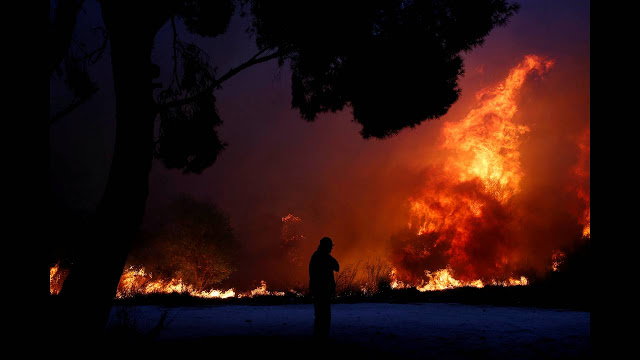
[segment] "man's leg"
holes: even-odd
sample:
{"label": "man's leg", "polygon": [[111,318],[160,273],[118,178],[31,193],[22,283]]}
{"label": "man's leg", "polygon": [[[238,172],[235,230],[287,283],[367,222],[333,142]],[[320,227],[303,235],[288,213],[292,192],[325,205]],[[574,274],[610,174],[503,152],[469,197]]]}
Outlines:
{"label": "man's leg", "polygon": [[331,311],[330,306],[330,299],[324,297],[319,304],[320,322],[319,329],[320,332],[319,335],[324,338],[328,338],[330,330]]}
{"label": "man's leg", "polygon": [[314,329],[313,333],[315,337],[319,337],[321,332],[320,328],[321,326],[321,306],[317,298],[314,298],[314,325]]}
{"label": "man's leg", "polygon": [[314,336],[322,338],[327,338],[329,335],[331,316],[330,302],[330,298],[321,297],[314,299],[314,310],[315,314],[314,329]]}
{"label": "man's leg", "polygon": [[325,311],[324,317],[325,315],[325,322],[324,335],[327,339],[329,337],[331,321],[331,302],[330,298],[326,299],[324,311]]}

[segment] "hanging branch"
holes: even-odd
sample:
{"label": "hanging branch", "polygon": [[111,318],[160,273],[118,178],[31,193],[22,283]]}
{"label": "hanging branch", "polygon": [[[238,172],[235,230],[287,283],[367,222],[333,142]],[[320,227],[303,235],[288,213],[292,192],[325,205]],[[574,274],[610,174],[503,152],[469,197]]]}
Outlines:
{"label": "hanging branch", "polygon": [[225,81],[251,66],[258,64],[283,56],[289,52],[285,50],[280,50],[268,55],[259,57],[268,50],[266,49],[261,50],[248,60],[242,64],[235,68],[232,68],[218,79],[215,79],[204,91],[192,96],[178,100],[158,105],[158,111],[163,111],[172,108],[190,104],[203,96],[211,93]]}

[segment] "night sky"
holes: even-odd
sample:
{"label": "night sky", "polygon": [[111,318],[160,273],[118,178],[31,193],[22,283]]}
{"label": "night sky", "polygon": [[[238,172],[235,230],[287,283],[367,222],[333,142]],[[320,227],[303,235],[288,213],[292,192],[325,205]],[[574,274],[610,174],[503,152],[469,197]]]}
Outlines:
{"label": "night sky", "polygon": [[[220,114],[224,122],[218,133],[228,145],[215,164],[199,175],[183,175],[178,171],[166,169],[154,159],[144,227],[152,227],[163,218],[166,205],[182,193],[213,202],[229,214],[239,239],[252,247],[269,246],[268,240],[258,237],[267,220],[292,213],[302,218],[306,237],[314,244],[324,235],[334,237],[336,258],[346,258],[356,254],[383,252],[385,242],[394,231],[406,225],[406,202],[435,153],[440,128],[445,120],[462,118],[472,105],[476,92],[499,81],[528,53],[555,59],[555,67],[542,78],[532,82],[523,90],[516,121],[528,124],[532,129],[521,149],[525,174],[537,174],[523,179],[523,188],[533,194],[559,185],[564,170],[576,162],[577,152],[573,139],[589,127],[590,38],[589,1],[519,1],[521,8],[506,27],[497,28],[487,37],[484,45],[465,55],[466,74],[460,81],[462,92],[460,99],[443,118],[425,123],[414,129],[407,129],[387,140],[363,140],[358,133],[360,126],[352,122],[349,108],[339,113],[322,115],[313,123],[304,121],[296,110],[291,109],[290,71],[286,65],[279,69],[275,60],[255,66],[234,77],[215,93]],[[101,88],[93,99],[51,127],[51,165],[54,197],[58,208],[77,214],[90,212],[98,203],[107,179],[115,132],[115,108],[108,52],[90,71]],[[193,39],[208,52],[220,74],[251,57],[256,51],[255,41],[245,32],[249,19],[235,15],[227,33],[217,39]],[[91,28],[101,25],[99,4],[88,1],[76,27],[78,36],[93,45]],[[153,61],[161,66],[165,80],[171,68],[170,30],[167,24],[158,35]],[[61,82],[52,80],[50,85],[52,110],[63,107],[70,98]],[[192,39],[182,27],[181,40]]]}

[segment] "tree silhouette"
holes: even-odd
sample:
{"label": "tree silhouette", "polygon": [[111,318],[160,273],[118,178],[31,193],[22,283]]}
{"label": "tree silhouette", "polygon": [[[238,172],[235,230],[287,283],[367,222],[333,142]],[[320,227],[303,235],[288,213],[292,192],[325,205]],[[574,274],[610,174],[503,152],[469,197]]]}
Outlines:
{"label": "tree silhouette", "polygon": [[[292,104],[306,120],[313,121],[319,113],[352,108],[354,121],[362,125],[363,138],[385,138],[427,120],[443,116],[459,96],[458,78],[464,70],[461,54],[482,43],[484,38],[495,26],[502,25],[518,10],[518,6],[501,0],[437,1],[375,0],[364,2],[324,1],[200,0],[99,0],[105,30],[103,37],[109,41],[116,105],[116,135],[113,158],[105,190],[93,220],[92,233],[74,264],[60,294],[62,307],[58,321],[64,321],[78,335],[100,331],[105,323],[127,255],[142,220],[148,193],[148,179],[153,157],[159,158],[168,167],[198,174],[211,165],[225,146],[215,131],[222,121],[217,112],[214,92],[228,79],[254,65],[276,59],[281,66],[290,65],[292,72]],[[51,121],[58,120],[95,92],[85,67],[104,47],[73,57],[68,56],[76,16],[82,5],[80,0],[58,0],[51,25],[50,75],[62,68],[69,87],[78,89],[76,101]],[[204,37],[214,37],[224,34],[232,16],[238,9],[251,18],[250,31],[255,38],[258,50],[252,58],[221,75],[215,72],[206,54],[196,45],[181,42],[175,21],[183,21],[189,32]],[[173,74],[171,82],[154,96],[160,85],[153,81],[160,75],[159,66],[152,63],[151,54],[158,31],[169,22],[173,27]],[[155,118],[160,118],[159,137],[154,139]]]}
{"label": "tree silhouette", "polygon": [[234,261],[237,256],[240,245],[234,235],[228,216],[213,204],[182,195],[170,205],[169,210],[171,219],[157,229],[153,230],[136,243],[130,254],[128,262],[131,266],[144,265],[149,272],[166,279],[179,278],[199,291],[209,290],[215,285],[228,278],[235,270]]}
{"label": "tree silhouette", "polygon": [[252,1],[253,24],[259,48],[293,49],[284,57],[290,60],[292,72],[292,106],[299,109],[305,119],[314,120],[319,113],[342,110],[347,104],[353,108],[353,120],[362,125],[361,136],[381,138],[395,134],[405,127],[413,127],[425,120],[442,116],[457,99],[460,91],[457,84],[459,76],[464,72],[460,53],[481,44],[485,36],[497,25],[503,25],[519,6],[501,1],[368,1],[364,4],[360,2],[328,1]]}

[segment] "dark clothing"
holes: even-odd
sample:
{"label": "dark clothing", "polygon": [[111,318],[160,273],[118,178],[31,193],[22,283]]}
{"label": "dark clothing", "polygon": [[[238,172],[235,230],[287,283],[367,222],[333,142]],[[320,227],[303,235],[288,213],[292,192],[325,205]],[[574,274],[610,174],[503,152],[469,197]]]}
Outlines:
{"label": "dark clothing", "polygon": [[312,256],[310,261],[309,268],[310,281],[309,288],[312,296],[330,297],[335,295],[335,288],[336,286],[333,271],[339,271],[339,265],[335,258],[332,257],[328,252],[324,252],[317,250]]}
{"label": "dark clothing", "polygon": [[336,286],[333,271],[339,271],[339,263],[326,251],[319,249],[312,255],[309,266],[310,283],[309,288],[313,299],[315,312],[314,335],[318,337],[328,337],[329,333],[331,317],[331,299],[335,294]]}

